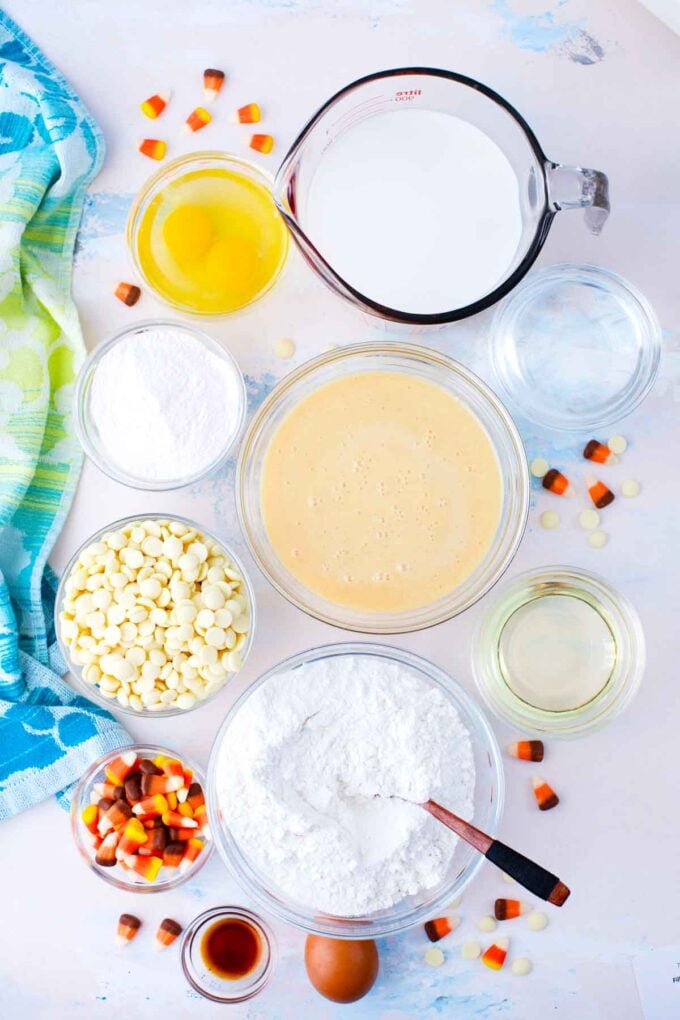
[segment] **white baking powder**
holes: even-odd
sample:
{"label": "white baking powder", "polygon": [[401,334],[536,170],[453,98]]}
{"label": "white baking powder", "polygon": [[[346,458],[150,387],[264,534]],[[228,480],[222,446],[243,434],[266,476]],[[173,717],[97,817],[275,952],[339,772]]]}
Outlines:
{"label": "white baking powder", "polygon": [[123,338],[103,356],[95,372],[90,393],[90,414],[106,456],[126,474],[148,481],[170,481],[196,474],[209,467],[227,445],[239,425],[243,402],[242,384],[236,368],[211,351],[191,333],[178,325],[139,330]]}
{"label": "white baking powder", "polygon": [[417,805],[431,797],[464,817],[471,817],[475,774],[470,737],[450,701],[409,667],[374,656],[344,655],[309,663],[275,676],[254,692],[239,711],[227,732],[217,760],[217,788],[222,814],[245,857],[286,896],[312,909],[344,916],[357,916],[390,906],[405,897],[438,885],[447,874],[457,837]]}

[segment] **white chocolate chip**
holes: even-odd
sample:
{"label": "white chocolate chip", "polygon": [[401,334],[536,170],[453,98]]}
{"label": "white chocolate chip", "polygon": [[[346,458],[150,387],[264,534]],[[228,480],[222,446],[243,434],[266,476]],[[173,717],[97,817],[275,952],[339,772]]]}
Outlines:
{"label": "white chocolate chip", "polygon": [[464,960],[473,960],[478,958],[481,954],[481,945],[477,940],[469,939],[462,943],[461,948],[461,955]]}
{"label": "white chocolate chip", "polygon": [[535,458],[530,465],[530,472],[535,478],[540,479],[546,475],[549,469],[548,463],[542,458]]}
{"label": "white chocolate chip", "polygon": [[490,915],[486,915],[479,918],[477,925],[478,930],[485,933],[493,932],[497,926],[496,920]]}
{"label": "white chocolate chip", "polygon": [[543,528],[550,530],[557,528],[560,523],[560,518],[558,513],[551,510],[549,510],[542,513],[540,517],[540,522]]}
{"label": "white chocolate chip", "polygon": [[516,957],[511,964],[511,972],[518,976],[525,976],[531,973],[533,966],[530,960],[524,957]]}
{"label": "white chocolate chip", "polygon": [[543,912],[534,910],[529,913],[527,917],[527,927],[532,931],[537,932],[546,928],[549,922],[547,915]]}
{"label": "white chocolate chip", "polygon": [[626,479],[621,486],[621,492],[624,497],[629,498],[635,498],[640,494],[641,486],[639,482],[633,479]]}
{"label": "white chocolate chip", "polygon": [[627,448],[628,444],[627,440],[622,435],[616,435],[609,438],[607,445],[612,452],[613,453],[619,455],[623,454]]}
{"label": "white chocolate chip", "polygon": [[424,960],[429,966],[438,967],[442,965],[445,959],[444,953],[440,948],[432,946],[427,949],[424,955]]}
{"label": "white chocolate chip", "polygon": [[600,517],[598,513],[595,509],[586,509],[579,514],[579,524],[586,530],[593,530],[597,528],[600,522]]}
{"label": "white chocolate chip", "polygon": [[596,530],[588,533],[588,541],[592,548],[602,548],[608,543],[608,534],[600,530]]}

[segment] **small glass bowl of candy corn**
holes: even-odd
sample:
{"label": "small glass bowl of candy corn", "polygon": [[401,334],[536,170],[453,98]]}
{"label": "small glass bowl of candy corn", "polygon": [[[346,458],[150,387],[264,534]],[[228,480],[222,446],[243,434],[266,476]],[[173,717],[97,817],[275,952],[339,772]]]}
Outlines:
{"label": "small glass bowl of candy corn", "polygon": [[165,748],[151,745],[132,745],[108,753],[94,762],[80,780],[72,798],[71,825],[76,847],[90,868],[105,881],[118,888],[139,893],[159,892],[174,888],[195,875],[208,859],[213,849],[204,794],[206,780],[192,761]]}

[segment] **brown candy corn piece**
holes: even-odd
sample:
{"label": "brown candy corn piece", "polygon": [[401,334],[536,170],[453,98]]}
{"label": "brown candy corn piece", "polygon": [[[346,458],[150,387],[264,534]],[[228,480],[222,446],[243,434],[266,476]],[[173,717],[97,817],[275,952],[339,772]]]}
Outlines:
{"label": "brown candy corn piece", "polygon": [[559,798],[547,782],[543,778],[534,777],[533,782],[533,789],[537,804],[541,811],[546,811],[555,807],[559,802]]}
{"label": "brown candy corn piece", "polygon": [[160,924],[156,936],[156,948],[161,949],[170,946],[176,939],[182,931],[182,927],[176,920],[169,918],[164,918]]}

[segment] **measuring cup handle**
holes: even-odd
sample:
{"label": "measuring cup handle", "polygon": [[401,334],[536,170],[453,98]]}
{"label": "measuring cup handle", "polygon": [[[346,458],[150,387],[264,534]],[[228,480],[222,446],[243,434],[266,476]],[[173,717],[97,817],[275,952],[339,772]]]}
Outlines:
{"label": "measuring cup handle", "polygon": [[608,177],[603,172],[592,169],[546,162],[546,176],[548,188],[548,200],[551,207],[557,211],[564,209],[584,208],[587,228],[595,235],[600,233],[609,214],[610,210]]}

